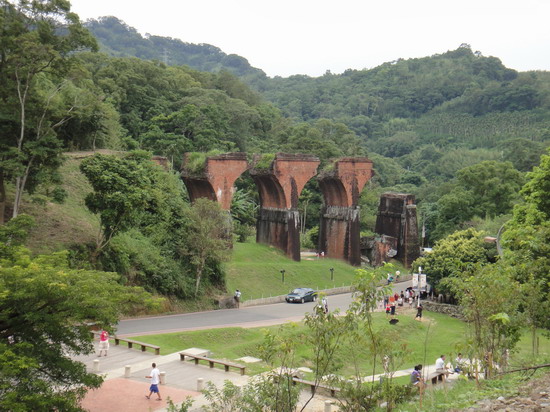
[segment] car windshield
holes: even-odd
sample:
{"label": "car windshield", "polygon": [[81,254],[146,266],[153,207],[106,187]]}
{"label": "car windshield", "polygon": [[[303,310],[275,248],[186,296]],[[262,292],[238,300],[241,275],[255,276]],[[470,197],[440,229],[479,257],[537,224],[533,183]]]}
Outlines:
{"label": "car windshield", "polygon": [[299,288],[297,289],[295,289],[290,293],[295,294],[301,294],[303,291],[303,289]]}

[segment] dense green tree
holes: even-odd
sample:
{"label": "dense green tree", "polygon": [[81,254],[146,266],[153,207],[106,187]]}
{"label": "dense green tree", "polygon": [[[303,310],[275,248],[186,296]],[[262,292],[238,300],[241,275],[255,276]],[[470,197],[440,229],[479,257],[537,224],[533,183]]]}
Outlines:
{"label": "dense green tree", "polygon": [[111,331],[120,315],[154,303],[141,289],[125,287],[118,283],[118,274],[86,270],[73,270],[68,267],[67,254],[63,252],[52,255],[32,257],[28,250],[18,246],[19,250],[11,261],[0,259],[0,294],[2,298],[0,305],[0,386],[1,410],[10,411],[50,410],[81,411],[79,401],[88,389],[100,387],[103,377],[86,371],[85,365],[70,358],[72,354],[88,354],[94,350],[88,324],[92,321]]}
{"label": "dense green tree", "polygon": [[422,272],[427,274],[429,281],[435,288],[439,288],[439,285],[442,279],[453,276],[457,276],[473,267],[473,265],[486,265],[495,259],[496,250],[491,250],[483,241],[484,234],[471,228],[462,231],[458,231],[437,242],[434,246],[432,251],[425,256],[418,259],[412,264],[414,268],[422,267]]}
{"label": "dense green tree", "polygon": [[87,206],[91,212],[99,215],[102,229],[96,245],[96,257],[115,235],[132,227],[138,223],[142,212],[151,207],[154,201],[152,194],[153,185],[151,180],[153,164],[148,153],[135,152],[124,157],[109,156],[97,154],[84,160],[81,164],[80,169],[90,182],[94,191],[87,196],[85,200]]}
{"label": "dense green tree", "polygon": [[[70,82],[67,77],[75,62],[74,52],[86,48],[96,48],[96,41],[81,24],[77,15],[71,13],[69,2],[61,0],[11,2],[2,0],[0,4],[0,99],[0,117],[2,121],[0,137],[0,185],[4,185],[7,178],[15,182],[15,198],[13,208],[13,218],[18,215],[23,192],[38,183],[41,174],[48,169],[56,169],[60,163],[59,158],[61,143],[57,137],[56,130],[67,121],[78,102],[62,98]],[[5,187],[0,189],[0,199],[3,203],[0,212],[3,221]]]}
{"label": "dense green tree", "polygon": [[437,210],[436,227],[430,235],[431,239],[440,239],[458,229],[466,222],[473,218],[474,214],[475,200],[471,192],[459,187],[451,192],[440,197],[437,202]]}
{"label": "dense green tree", "polygon": [[399,132],[392,136],[384,139],[379,139],[375,144],[372,149],[376,152],[390,158],[401,157],[414,151],[418,144],[418,137],[416,133],[408,131],[406,132]]}
{"label": "dense green tree", "polygon": [[523,175],[513,167],[512,163],[508,162],[485,161],[476,165],[465,168],[458,172],[457,177],[459,186],[466,190],[471,192],[474,202],[474,213],[481,217],[485,216],[492,217],[507,213],[512,209],[513,203],[519,196],[519,191],[523,183]]}
{"label": "dense green tree", "polygon": [[532,170],[534,166],[539,165],[540,157],[545,152],[545,144],[527,139],[523,138],[517,138],[515,139],[511,139],[504,141],[497,146],[502,152],[503,160],[512,162],[516,169],[522,172],[527,172]]}
{"label": "dense green tree", "polygon": [[543,155],[539,166],[535,167],[532,172],[527,174],[527,182],[521,191],[526,203],[516,205],[512,220],[506,224],[503,239],[505,258],[517,271],[516,275],[520,281],[526,281],[532,275],[538,280],[544,279],[547,283],[550,279],[550,203],[548,195],[550,188],[550,155]]}

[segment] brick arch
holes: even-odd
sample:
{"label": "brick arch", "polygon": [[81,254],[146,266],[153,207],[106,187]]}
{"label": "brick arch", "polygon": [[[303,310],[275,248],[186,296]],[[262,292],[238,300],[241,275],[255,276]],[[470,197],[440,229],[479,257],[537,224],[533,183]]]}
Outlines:
{"label": "brick arch", "polygon": [[323,195],[323,205],[321,211],[319,242],[319,250],[324,251],[326,256],[334,258],[344,259],[353,265],[359,266],[361,262],[360,235],[360,212],[358,204],[361,191],[374,174],[372,161],[367,158],[343,158],[334,162],[333,168],[320,174],[318,178],[320,188]]}
{"label": "brick arch", "polygon": [[317,157],[310,155],[277,153],[269,168],[265,169],[256,169],[253,164],[250,173],[258,188],[260,195],[260,211],[257,223],[257,233],[256,238],[257,242],[272,245],[282,250],[292,259],[299,261],[300,257],[299,223],[298,198],[306,183],[317,174],[317,168],[320,162]]}
{"label": "brick arch", "polygon": [[192,202],[196,199],[201,198],[206,198],[213,201],[218,201],[218,199],[211,183],[207,181],[204,181],[196,179],[188,179],[184,179],[187,190],[188,190],[189,196]]}
{"label": "brick arch", "polygon": [[[229,210],[234,191],[234,183],[244,172],[249,171],[257,187],[260,198],[260,209],[257,225],[257,242],[269,244],[282,250],[293,259],[299,261],[300,255],[298,199],[306,183],[317,174],[317,168],[320,162],[317,157],[305,154],[276,154],[270,166],[266,169],[255,169],[256,158],[250,165],[246,153],[230,153],[207,158],[204,170],[198,174],[194,174],[186,169],[188,154],[184,156],[181,175],[190,195],[191,201],[201,197],[218,201],[223,209]],[[373,175],[372,162],[366,158],[343,158],[334,162],[334,167],[329,171],[321,173],[318,178],[324,201],[320,224],[320,238],[319,249],[326,252],[327,256],[344,259],[355,265],[360,264],[359,211],[358,202],[361,191],[366,183]]]}
{"label": "brick arch", "polygon": [[284,190],[279,181],[272,175],[257,175],[253,177],[258,189],[261,207],[286,209],[288,207],[285,195]]}
{"label": "brick arch", "polygon": [[336,178],[327,178],[323,179],[319,179],[319,186],[323,195],[325,204],[335,206],[345,207],[349,207],[347,193],[346,188],[341,180]]}
{"label": "brick arch", "polygon": [[223,210],[230,210],[232,198],[234,193],[234,183],[249,167],[246,153],[231,153],[208,157],[203,172],[196,174],[187,169],[189,153],[185,153],[181,170],[181,176],[188,191],[192,202],[198,198],[207,198],[214,201],[218,201]]}

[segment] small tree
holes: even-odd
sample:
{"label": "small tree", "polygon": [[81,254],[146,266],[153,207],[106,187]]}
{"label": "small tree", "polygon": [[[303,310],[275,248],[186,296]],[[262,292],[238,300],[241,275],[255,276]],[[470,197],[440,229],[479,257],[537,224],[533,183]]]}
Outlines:
{"label": "small tree", "polygon": [[[349,330],[350,319],[347,317],[340,317],[338,310],[325,313],[324,309],[319,305],[314,308],[313,313],[306,313],[304,321],[309,330],[307,334],[307,341],[314,352],[312,360],[315,386],[311,392],[311,396],[304,404],[301,411],[305,409],[314,396],[318,387],[323,381],[327,382],[326,376],[333,376],[343,366],[338,362],[337,354],[342,345]],[[332,383],[330,378],[327,383]]]}
{"label": "small tree", "polygon": [[99,215],[101,226],[101,230],[97,237],[95,257],[105,248],[116,234],[137,225],[142,214],[151,204],[153,200],[151,194],[153,187],[154,166],[150,159],[150,154],[146,152],[134,152],[125,157],[108,156],[97,154],[82,161],[80,169],[90,182],[94,191],[86,196],[85,203],[91,212]]}
{"label": "small tree", "polygon": [[200,286],[209,264],[213,265],[226,260],[231,246],[230,234],[231,232],[231,225],[230,216],[220,208],[219,204],[207,199],[201,198],[196,200],[192,207],[188,209],[188,224],[185,234],[185,240],[182,244],[182,250],[184,254],[189,256],[192,265],[195,271],[195,296],[198,296]]}
{"label": "small tree", "polygon": [[483,266],[477,266],[470,271],[465,272],[460,275],[447,278],[445,282],[458,298],[464,315],[468,323],[471,339],[477,358],[483,361],[489,377],[493,366],[493,362],[500,363],[505,355],[507,349],[511,351],[519,339],[520,325],[519,307],[521,299],[514,299],[520,287],[512,278],[511,269],[507,266],[498,264]]}
{"label": "small tree", "polygon": [[[346,338],[351,343],[352,357],[355,361],[355,377],[349,381],[341,380],[337,383],[342,389],[339,399],[341,409],[345,411],[365,411],[372,410],[381,396],[389,395],[388,404],[391,408],[393,404],[392,385],[392,374],[390,370],[398,364],[401,356],[398,352],[401,347],[397,343],[392,333],[393,341],[388,342],[388,332],[374,329],[373,312],[381,301],[390,293],[391,288],[387,286],[379,287],[386,281],[386,274],[394,269],[392,264],[386,264],[373,271],[357,270],[357,277],[354,283],[354,299],[346,314],[348,331]],[[367,350],[372,360],[372,382],[364,382],[360,371],[357,366],[357,361],[360,352]],[[384,365],[384,356],[387,356],[388,377],[385,388],[380,388],[374,380],[377,365]]]}
{"label": "small tree", "polygon": [[550,309],[550,303],[548,300],[548,293],[545,292],[546,286],[544,280],[536,280],[532,274],[528,281],[521,285],[521,302],[523,318],[531,331],[532,339],[532,353],[533,357],[538,355],[538,348],[537,329],[544,328],[548,329],[550,325],[550,320],[548,316]]}

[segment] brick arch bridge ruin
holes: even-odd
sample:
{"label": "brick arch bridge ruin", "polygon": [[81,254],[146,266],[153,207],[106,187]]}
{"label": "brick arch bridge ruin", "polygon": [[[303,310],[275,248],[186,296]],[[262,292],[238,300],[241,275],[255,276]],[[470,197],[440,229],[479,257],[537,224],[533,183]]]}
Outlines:
{"label": "brick arch bridge ruin", "polygon": [[358,267],[361,263],[360,220],[359,199],[361,191],[373,175],[372,161],[365,157],[343,158],[334,161],[329,169],[318,174],[319,159],[313,155],[277,153],[269,165],[258,166],[260,157],[256,155],[250,163],[246,153],[230,153],[207,157],[204,170],[197,174],[186,169],[188,154],[184,156],[181,175],[192,201],[202,197],[218,202],[224,210],[229,211],[234,191],[234,183],[244,173],[248,171],[255,183],[260,196],[260,208],[257,224],[256,241],[279,248],[289,257],[296,261],[300,261],[300,241],[298,201],[301,192],[308,181],[316,175],[324,199],[320,220],[319,247],[328,257],[342,259]]}

